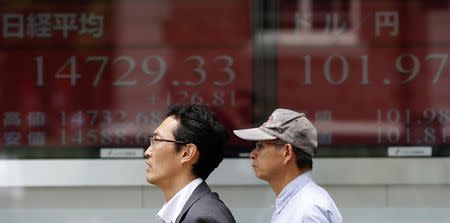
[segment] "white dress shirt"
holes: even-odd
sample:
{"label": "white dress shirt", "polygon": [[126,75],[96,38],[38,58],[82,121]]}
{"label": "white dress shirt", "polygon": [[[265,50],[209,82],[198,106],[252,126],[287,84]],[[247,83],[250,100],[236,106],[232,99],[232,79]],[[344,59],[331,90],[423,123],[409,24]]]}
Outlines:
{"label": "white dress shirt", "polygon": [[185,204],[194,191],[203,181],[201,178],[197,178],[188,184],[175,194],[175,196],[173,197],[167,202],[162,207],[157,214],[156,218],[160,221],[164,222],[165,223],[174,223],[181,212]]}
{"label": "white dress shirt", "polygon": [[333,200],[328,193],[311,179],[311,170],[293,179],[281,192],[278,196],[275,203],[275,210],[272,216],[272,223],[342,223],[342,217],[338,209]]}

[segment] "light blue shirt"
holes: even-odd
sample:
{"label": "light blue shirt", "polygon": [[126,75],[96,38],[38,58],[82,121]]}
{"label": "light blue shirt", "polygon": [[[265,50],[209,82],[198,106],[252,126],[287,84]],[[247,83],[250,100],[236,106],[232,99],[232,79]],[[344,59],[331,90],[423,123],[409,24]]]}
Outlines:
{"label": "light blue shirt", "polygon": [[342,223],[342,217],[335,203],[328,193],[321,187],[316,184],[311,178],[311,170],[293,179],[281,192],[278,196],[275,202],[275,210],[272,216],[272,223]]}

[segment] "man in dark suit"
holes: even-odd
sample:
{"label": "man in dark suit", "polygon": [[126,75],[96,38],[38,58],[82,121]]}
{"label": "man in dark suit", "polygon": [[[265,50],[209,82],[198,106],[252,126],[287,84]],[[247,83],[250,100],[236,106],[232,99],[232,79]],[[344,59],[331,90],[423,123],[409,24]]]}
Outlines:
{"label": "man in dark suit", "polygon": [[156,129],[150,139],[150,145],[145,152],[147,168],[146,181],[155,185],[163,191],[166,202],[158,213],[156,217],[160,222],[169,223],[199,223],[203,222],[214,223],[234,223],[235,221],[230,211],[220,199],[217,193],[213,193],[204,181],[223,159],[224,153],[224,146],[228,138],[225,128],[220,124],[215,116],[205,105],[176,105],[169,108],[165,119]]}

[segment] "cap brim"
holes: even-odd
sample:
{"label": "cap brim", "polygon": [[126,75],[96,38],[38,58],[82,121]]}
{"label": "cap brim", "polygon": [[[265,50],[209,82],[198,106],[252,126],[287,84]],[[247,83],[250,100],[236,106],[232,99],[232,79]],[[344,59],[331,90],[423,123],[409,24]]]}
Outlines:
{"label": "cap brim", "polygon": [[267,140],[271,140],[276,139],[276,137],[268,134],[266,133],[262,130],[258,128],[249,128],[251,129],[233,130],[233,133],[240,138],[247,140],[254,141]]}

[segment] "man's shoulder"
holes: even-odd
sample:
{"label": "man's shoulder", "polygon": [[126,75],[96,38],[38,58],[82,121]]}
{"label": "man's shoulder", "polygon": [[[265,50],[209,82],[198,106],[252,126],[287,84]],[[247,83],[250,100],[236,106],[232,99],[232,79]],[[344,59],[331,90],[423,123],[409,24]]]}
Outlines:
{"label": "man's shoulder", "polygon": [[[290,210],[291,214],[295,215],[297,219],[315,219],[319,222],[328,222],[329,219],[332,222],[342,222],[342,218],[340,213],[335,204],[334,201],[327,191],[320,186],[311,181],[311,183],[307,184],[292,197],[288,204],[288,210]],[[293,210],[298,210],[302,210],[301,212]],[[309,222],[316,222],[310,220]]]}
{"label": "man's shoulder", "polygon": [[311,182],[307,184],[300,190],[294,195],[293,199],[294,199],[296,203],[299,202],[307,206],[312,204],[311,208],[314,206],[327,206],[331,205],[331,202],[334,202],[330,195],[329,194],[325,189],[311,181]]}
{"label": "man's shoulder", "polygon": [[211,213],[222,212],[229,212],[229,209],[219,197],[217,193],[213,192],[210,192],[205,194],[192,205],[191,210],[195,210],[198,211]]}
{"label": "man's shoulder", "polygon": [[201,196],[198,200],[195,201],[186,213],[186,215],[183,222],[204,222],[231,223],[235,223],[234,217],[229,209],[219,197],[217,193],[209,191]]}

